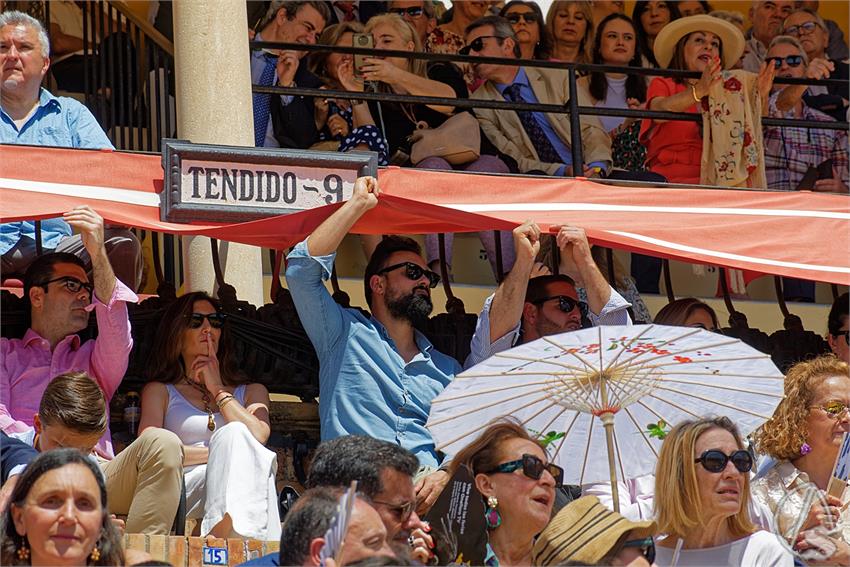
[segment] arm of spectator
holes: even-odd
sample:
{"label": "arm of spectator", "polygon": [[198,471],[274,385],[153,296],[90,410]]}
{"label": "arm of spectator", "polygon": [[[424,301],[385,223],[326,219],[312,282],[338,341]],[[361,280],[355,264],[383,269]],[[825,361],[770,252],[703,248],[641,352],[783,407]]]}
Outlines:
{"label": "arm of spectator", "polygon": [[512,231],[516,260],[514,265],[509,273],[498,287],[490,304],[489,339],[490,344],[506,335],[516,328],[517,323],[521,320],[530,273],[534,265],[534,260],[540,249],[540,227],[530,219]]}
{"label": "arm of spectator", "polygon": [[[337,75],[341,84],[345,90],[353,92],[363,92],[364,88],[364,82],[356,80],[354,76],[353,61],[349,59],[343,59],[337,67]],[[352,121],[355,128],[367,125],[375,125],[375,121],[371,114],[368,104],[364,101],[350,101],[352,106]]]}
{"label": "arm of spectator", "polygon": [[581,287],[585,289],[588,301],[588,306],[594,314],[599,314],[607,304],[611,296],[611,287],[597,266],[593,259],[590,246],[583,228],[567,225],[556,227],[550,227],[551,232],[557,230],[556,242],[560,252],[560,260],[559,271],[573,279],[577,287]]}
{"label": "arm of spectator", "polygon": [[[654,483],[654,477],[641,477],[635,481],[630,479],[628,483],[618,482],[618,492],[620,507],[620,514],[631,521],[653,520],[654,514],[653,508],[654,500],[653,490],[641,490],[641,488],[649,488],[648,482],[641,482],[648,479]],[[582,496],[595,495],[605,507],[613,510],[613,503],[612,486],[609,481],[582,486]]]}
{"label": "arm of spectator", "polygon": [[[787,112],[793,109],[801,100],[808,87],[807,85],[785,85],[780,92],[776,99],[775,104],[776,108],[781,112]],[[810,62],[806,70],[805,77],[816,80],[829,78],[834,69],[834,64],[830,61],[820,58],[816,58]]]}
{"label": "arm of spectator", "polygon": [[470,345],[470,353],[465,360],[463,368],[467,369],[492,356],[497,353],[511,348],[516,340],[520,330],[521,320],[517,320],[515,326],[503,336],[494,341],[490,341],[490,322],[491,306],[494,296],[490,295],[485,301],[476,323],[476,327]]}
{"label": "arm of spectator", "polygon": [[[138,431],[140,435],[148,428],[164,428],[164,422],[169,400],[168,390],[165,384],[158,382],[148,382],[143,388],[141,396],[141,413]],[[188,466],[207,463],[208,458],[208,447],[203,447],[187,445],[183,444],[184,455],[183,466]]]}
{"label": "arm of spectator", "polygon": [[11,476],[21,473],[23,468],[38,456],[38,451],[25,442],[2,433],[0,436],[0,469],[2,469],[2,482],[4,485]]}
{"label": "arm of spectator", "polygon": [[762,63],[758,74],[756,83],[761,102],[761,116],[769,116],[769,100],[772,89],[776,71],[775,66],[771,63]]}
{"label": "arm of spectator", "polygon": [[[613,164],[611,149],[612,141],[598,117],[594,116],[584,116],[580,118],[582,149],[585,163],[599,168],[603,171],[584,172],[586,177],[595,177],[604,171],[606,173],[610,170]],[[593,101],[586,89],[578,89],[578,103],[583,106],[593,106]]]}
{"label": "arm of spectator", "polygon": [[93,149],[115,149],[113,145],[93,115],[83,104],[71,99],[63,99],[63,104],[68,105],[69,110],[68,115],[69,129],[73,134],[73,138],[72,143],[74,148]]}
{"label": "arm of spectator", "polygon": [[[487,138],[500,152],[509,156],[515,160],[520,172],[542,171],[550,175],[563,175],[564,169],[562,164],[544,162],[526,157],[517,145],[503,134],[498,125],[495,111],[488,109],[475,108],[474,112],[484,134]],[[562,173],[558,173],[559,169]]]}
{"label": "arm of spectator", "polygon": [[0,366],[0,392],[4,393],[0,399],[0,430],[6,433],[16,433],[24,431],[30,427],[27,424],[12,417],[6,405],[5,401],[8,397],[11,390],[11,384],[9,371],[6,367],[6,363],[9,359],[8,353],[10,349],[11,341],[4,337],[0,339]]}
{"label": "arm of spectator", "polygon": [[278,79],[278,86],[283,87],[291,87],[295,85],[295,75],[298,70],[300,61],[297,52],[290,50],[281,50],[278,55],[278,59],[276,67],[276,71]]}
{"label": "arm of spectator", "polygon": [[[396,92],[403,92],[415,96],[427,96],[449,98],[456,98],[456,94],[452,87],[442,82],[418,75],[399,68],[387,59],[367,57],[362,68],[364,79],[368,81],[379,81],[391,85]],[[451,114],[454,110],[454,106],[428,105],[431,109],[444,114]]]}
{"label": "arm of spectator", "polygon": [[[684,91],[666,96],[657,96],[649,101],[649,110],[677,112],[684,112],[696,104],[695,97],[700,100],[709,94],[712,85],[722,80],[722,72],[720,58],[718,57],[705,67],[701,77],[698,81],[687,86]],[[664,122],[664,120],[652,119],[657,122]]]}
{"label": "arm of spectator", "polygon": [[82,38],[77,37],[63,33],[60,26],[55,23],[50,23],[50,54],[51,58],[57,58],[64,55],[74,53],[83,50],[83,43]]}

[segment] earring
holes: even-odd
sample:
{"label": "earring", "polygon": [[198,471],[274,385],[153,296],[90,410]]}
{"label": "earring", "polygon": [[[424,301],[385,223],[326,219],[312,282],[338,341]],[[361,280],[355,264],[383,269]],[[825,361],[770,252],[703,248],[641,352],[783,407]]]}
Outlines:
{"label": "earring", "polygon": [[101,556],[99,549],[96,546],[92,551],[90,555],[90,558],[93,563],[98,562]]}
{"label": "earring", "polygon": [[810,453],[812,449],[811,448],[811,447],[808,443],[804,442],[801,447],[800,449],[800,453],[803,457],[804,456]]}
{"label": "earring", "polygon": [[494,496],[489,496],[487,499],[487,507],[485,511],[485,516],[486,526],[488,530],[493,530],[500,526],[502,519],[497,509],[498,505],[498,499]]}
{"label": "earring", "polygon": [[30,551],[26,537],[27,536],[22,536],[20,545],[16,551],[17,556],[20,561],[28,561],[30,557]]}

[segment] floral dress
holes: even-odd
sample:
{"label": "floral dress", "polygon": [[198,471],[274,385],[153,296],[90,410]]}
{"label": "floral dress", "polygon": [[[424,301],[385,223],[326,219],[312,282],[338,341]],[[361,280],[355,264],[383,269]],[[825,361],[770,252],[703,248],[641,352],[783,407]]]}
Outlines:
{"label": "floral dress", "polygon": [[369,150],[378,153],[378,165],[388,165],[388,146],[379,129],[374,125],[366,125],[355,128],[353,124],[353,112],[351,107],[344,108],[333,101],[329,101],[329,116],[337,114],[345,119],[349,128],[349,134],[344,137],[340,135],[333,136],[326,125],[319,134],[320,141],[339,141],[338,152],[347,152],[355,149],[362,144],[368,146]]}

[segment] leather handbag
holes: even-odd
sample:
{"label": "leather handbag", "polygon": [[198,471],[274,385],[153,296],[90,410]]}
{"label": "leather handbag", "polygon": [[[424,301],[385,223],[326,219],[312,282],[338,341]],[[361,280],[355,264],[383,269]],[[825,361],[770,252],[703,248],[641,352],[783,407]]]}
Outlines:
{"label": "leather handbag", "polygon": [[477,119],[468,112],[461,112],[450,117],[443,124],[436,128],[429,128],[427,124],[421,121],[416,123],[417,129],[411,134],[410,139],[412,143],[410,160],[415,165],[429,157],[441,157],[452,165],[461,165],[474,161],[480,157],[481,142],[479,125]]}

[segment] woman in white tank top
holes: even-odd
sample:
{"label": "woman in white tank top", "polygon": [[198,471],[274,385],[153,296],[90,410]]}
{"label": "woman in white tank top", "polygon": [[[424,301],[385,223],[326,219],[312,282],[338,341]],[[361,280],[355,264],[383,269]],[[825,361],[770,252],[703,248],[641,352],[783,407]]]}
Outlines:
{"label": "woman in white tank top", "polygon": [[150,381],[143,390],[140,432],[149,427],[160,427],[175,432],[183,443],[188,517],[202,519],[200,533],[217,537],[241,536],[265,540],[279,540],[280,525],[275,484],[277,467],[276,454],[263,447],[270,435],[268,390],[261,384],[251,383],[237,370],[225,316],[219,310],[217,301],[200,291],[179,297],[164,313],[157,332],[150,362]]}

